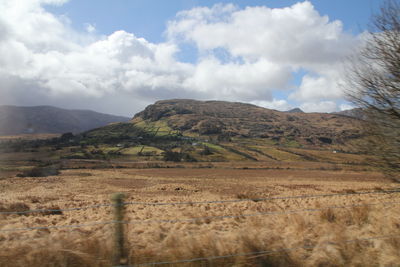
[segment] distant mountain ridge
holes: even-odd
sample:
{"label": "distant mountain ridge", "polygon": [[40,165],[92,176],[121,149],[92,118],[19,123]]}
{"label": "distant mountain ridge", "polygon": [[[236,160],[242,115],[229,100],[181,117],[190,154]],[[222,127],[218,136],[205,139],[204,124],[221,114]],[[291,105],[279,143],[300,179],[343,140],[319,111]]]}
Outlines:
{"label": "distant mountain ridge", "polygon": [[304,113],[304,111],[299,108],[295,108],[291,109],[285,112],[288,113]]}
{"label": "distant mountain ridge", "polygon": [[359,119],[364,119],[365,117],[365,116],[361,108],[355,108],[351,109],[338,112],[333,113],[336,114],[344,116],[351,117]]}
{"label": "distant mountain ridge", "polygon": [[31,106],[33,107],[19,106],[4,105],[0,107],[0,135],[12,135],[32,133],[63,133],[68,132],[77,133],[82,132],[109,124],[115,122],[124,122],[130,119],[126,117],[101,113],[89,110],[71,110],[59,108],[51,106]]}

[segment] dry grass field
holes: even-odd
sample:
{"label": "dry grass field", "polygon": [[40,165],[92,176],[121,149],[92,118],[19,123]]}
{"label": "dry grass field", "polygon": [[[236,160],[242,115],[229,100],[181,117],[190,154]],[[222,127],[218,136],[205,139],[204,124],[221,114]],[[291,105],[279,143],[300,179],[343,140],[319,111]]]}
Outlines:
{"label": "dry grass field", "polygon": [[[395,189],[398,185],[386,179],[379,173],[347,170],[307,169],[232,169],[220,164],[219,168],[170,168],[144,169],[122,168],[94,170],[88,169],[64,170],[60,175],[41,178],[27,178],[5,177],[0,180],[0,210],[4,212],[40,209],[67,209],[109,203],[113,193],[122,192],[126,195],[125,202],[167,203],[188,202],[180,205],[157,205],[135,204],[126,205],[126,233],[129,264],[134,265],[164,261],[177,261],[196,258],[215,258],[182,263],[163,264],[169,266],[400,266],[400,193],[384,194],[379,192]],[[108,206],[71,211],[6,215],[0,213],[0,266],[110,266],[113,246],[113,224],[84,225],[99,222],[113,221],[113,208]],[[347,197],[342,195],[308,198],[278,198],[289,196],[336,194],[349,194]],[[241,199],[241,202],[197,204],[192,202]],[[47,226],[51,228],[43,229],[6,231],[10,229]],[[377,192],[373,194],[356,195],[352,192]],[[83,225],[75,228],[56,228],[69,225]],[[271,198],[265,201],[246,200],[258,198]],[[235,254],[230,257],[218,257]]]}

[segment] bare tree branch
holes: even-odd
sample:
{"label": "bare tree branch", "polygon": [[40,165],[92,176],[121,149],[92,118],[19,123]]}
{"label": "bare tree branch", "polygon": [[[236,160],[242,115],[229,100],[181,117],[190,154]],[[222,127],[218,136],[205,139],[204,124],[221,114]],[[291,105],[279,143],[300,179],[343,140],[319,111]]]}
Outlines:
{"label": "bare tree branch", "polygon": [[373,16],[365,46],[361,50],[356,56],[352,58],[347,73],[347,95],[349,100],[362,109],[365,119],[364,130],[369,137],[367,141],[364,145],[364,149],[370,153],[377,156],[382,160],[380,164],[398,175],[400,170],[400,5],[398,0],[387,0],[382,6],[379,13]]}

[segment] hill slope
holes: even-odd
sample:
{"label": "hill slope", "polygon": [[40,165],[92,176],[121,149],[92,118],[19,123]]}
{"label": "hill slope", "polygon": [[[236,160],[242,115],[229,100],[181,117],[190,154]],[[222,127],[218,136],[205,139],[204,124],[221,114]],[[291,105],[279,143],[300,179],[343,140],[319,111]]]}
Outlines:
{"label": "hill slope", "polygon": [[114,159],[141,162],[175,161],[180,162],[266,162],[270,163],[285,162],[326,162],[330,164],[362,164],[364,157],[359,155],[353,146],[364,139],[357,125],[361,120],[342,115],[323,113],[288,113],[271,110],[249,104],[218,101],[175,100],[164,100],[148,106],[128,122],[114,123],[75,135],[65,135],[53,139],[10,143],[3,142],[3,151],[29,151],[39,146],[46,147],[51,151],[57,151],[58,158],[75,160],[88,159],[93,160]]}
{"label": "hill slope", "polygon": [[364,113],[363,113],[361,108],[352,108],[354,109],[346,110],[342,111],[333,113],[334,114],[336,114],[344,116],[351,117],[359,119],[365,119],[365,117]]}
{"label": "hill slope", "polygon": [[148,106],[145,110],[135,115],[135,117],[130,121],[136,125],[154,125],[180,131],[185,135],[196,136],[214,135],[222,138],[241,137],[255,137],[268,138],[277,141],[284,140],[288,141],[292,140],[300,143],[313,145],[343,143],[350,139],[360,137],[360,133],[356,126],[359,120],[355,118],[342,116],[337,114],[315,113],[290,113],[275,111],[249,104],[220,101],[200,101],[192,100],[174,99],[160,101]]}
{"label": "hill slope", "polygon": [[129,118],[100,113],[87,110],[69,110],[48,106],[21,107],[15,106],[0,106],[0,135],[12,135],[30,133],[60,133],[71,132],[76,133],[103,126],[113,122],[121,122],[128,121]]}
{"label": "hill slope", "polygon": [[305,113],[299,108],[294,108],[292,109],[291,109],[285,112],[288,113]]}

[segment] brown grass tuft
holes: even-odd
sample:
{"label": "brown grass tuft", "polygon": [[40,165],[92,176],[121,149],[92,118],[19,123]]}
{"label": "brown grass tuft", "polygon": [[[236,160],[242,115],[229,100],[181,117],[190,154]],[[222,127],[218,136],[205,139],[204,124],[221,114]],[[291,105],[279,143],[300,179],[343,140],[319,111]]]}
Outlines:
{"label": "brown grass tuft", "polygon": [[331,208],[327,208],[329,209],[325,209],[321,211],[320,212],[320,217],[322,221],[326,221],[332,223],[336,221],[337,217],[334,210]]}
{"label": "brown grass tuft", "polygon": [[237,199],[247,199],[251,200],[255,202],[258,202],[261,197],[256,194],[253,192],[244,192],[242,193],[237,193],[236,196]]}
{"label": "brown grass tuft", "polygon": [[4,204],[0,205],[0,211],[3,212],[20,212],[28,210],[30,210],[30,207],[26,204],[21,202],[17,202],[17,203]]}

